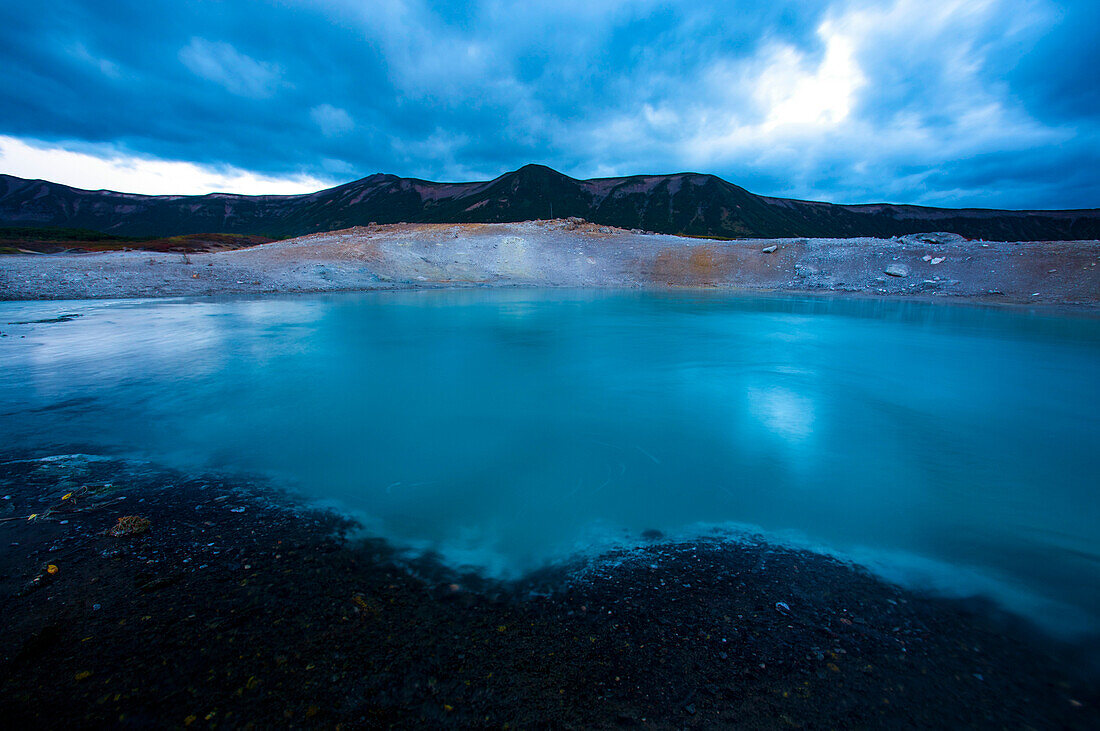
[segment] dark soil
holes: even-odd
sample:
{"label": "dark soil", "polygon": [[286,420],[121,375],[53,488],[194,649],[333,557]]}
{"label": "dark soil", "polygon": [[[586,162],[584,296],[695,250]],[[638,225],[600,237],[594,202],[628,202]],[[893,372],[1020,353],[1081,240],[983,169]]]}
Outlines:
{"label": "dark soil", "polygon": [[[352,523],[332,513],[307,510],[261,481],[184,475],[143,463],[79,458],[15,462],[11,456],[0,467],[0,602],[0,714],[6,728],[171,727],[442,727],[867,728],[894,727],[1099,728],[1097,685],[1067,670],[1067,660],[988,608],[918,596],[825,557],[757,542],[669,542],[652,533],[648,545],[503,584],[449,572],[428,558],[409,563],[380,541],[347,539]],[[148,529],[120,538],[107,532],[128,514],[151,520]]]}

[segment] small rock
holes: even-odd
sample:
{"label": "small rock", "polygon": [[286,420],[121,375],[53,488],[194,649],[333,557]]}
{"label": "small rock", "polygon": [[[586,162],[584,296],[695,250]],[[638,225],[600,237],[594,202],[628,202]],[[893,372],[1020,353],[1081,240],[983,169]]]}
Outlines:
{"label": "small rock", "polygon": [[936,265],[940,264],[941,263],[945,260],[945,257],[937,257],[931,259],[931,264]]}
{"label": "small rock", "polygon": [[910,270],[907,265],[894,263],[896,264],[891,264],[885,268],[885,274],[896,277],[906,277],[910,274]]}
{"label": "small rock", "polygon": [[922,257],[923,261],[927,262],[932,260],[932,256],[927,254]]}
{"label": "small rock", "polygon": [[115,526],[108,530],[108,534],[114,537],[122,537],[135,536],[147,532],[151,526],[151,521],[142,516],[130,515],[119,518]]}
{"label": "small rock", "polygon": [[776,611],[785,616],[790,614],[790,608],[788,604],[784,602],[780,601],[775,604]]}
{"label": "small rock", "polygon": [[776,251],[778,247],[775,244],[764,247],[762,250],[762,253],[772,253]]}

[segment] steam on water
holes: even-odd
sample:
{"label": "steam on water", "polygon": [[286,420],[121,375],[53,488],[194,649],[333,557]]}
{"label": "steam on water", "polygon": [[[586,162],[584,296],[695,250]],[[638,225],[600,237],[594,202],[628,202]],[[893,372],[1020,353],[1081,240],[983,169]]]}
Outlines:
{"label": "steam on water", "polygon": [[194,301],[0,304],[0,323],[81,316],[53,322],[5,326],[0,350],[0,436],[10,450],[39,456],[71,444],[109,454],[134,454],[184,467],[263,471],[289,481],[306,494],[357,514],[371,530],[406,546],[439,551],[446,560],[506,575],[655,528],[671,535],[698,532],[700,524],[746,526],[852,556],[894,576],[987,593],[1068,632],[1100,625],[1100,502],[1095,495],[1100,466],[1100,321],[1017,311],[882,301],[736,297],[701,293],[578,293],[483,290]]}

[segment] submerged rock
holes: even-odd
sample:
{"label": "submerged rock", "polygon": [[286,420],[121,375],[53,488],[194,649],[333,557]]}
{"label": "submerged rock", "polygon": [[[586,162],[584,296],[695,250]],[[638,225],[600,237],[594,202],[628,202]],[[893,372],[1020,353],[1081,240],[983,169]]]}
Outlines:
{"label": "submerged rock", "polygon": [[114,537],[123,537],[139,535],[148,531],[151,526],[151,521],[144,517],[135,515],[126,516],[120,517],[115,525],[108,530],[108,534]]}

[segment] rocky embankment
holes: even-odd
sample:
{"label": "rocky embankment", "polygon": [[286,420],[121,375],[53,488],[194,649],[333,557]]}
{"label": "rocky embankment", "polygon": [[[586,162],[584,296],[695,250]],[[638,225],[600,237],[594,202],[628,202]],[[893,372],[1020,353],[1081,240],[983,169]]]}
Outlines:
{"label": "rocky embankment", "polygon": [[898,238],[721,240],[684,238],[594,225],[575,219],[505,224],[400,224],[351,228],[233,251],[185,255],[130,251],[93,254],[11,255],[0,258],[0,298],[10,300],[190,296],[249,293],[350,291],[395,288],[499,286],[604,287],[714,287],[747,290],[857,293],[928,298],[953,297],[1012,303],[1095,305],[1100,299],[1100,241],[1046,242],[981,242],[950,234],[917,234]]}

